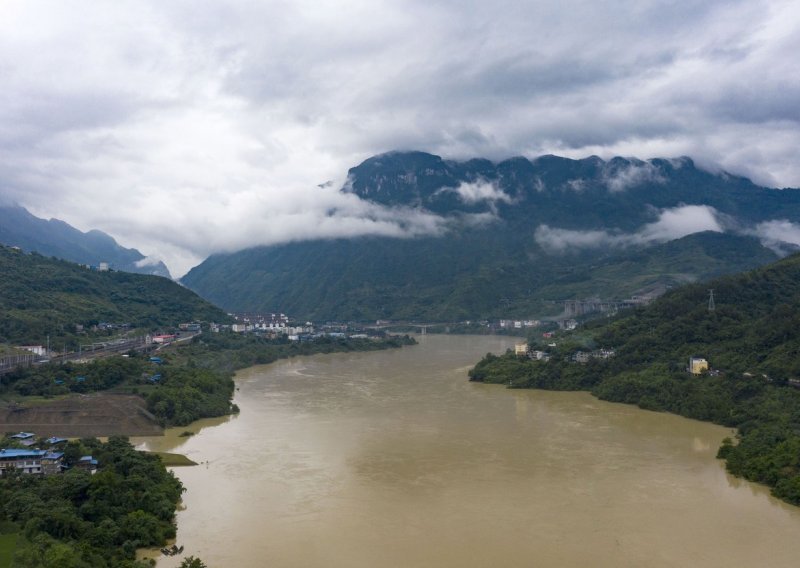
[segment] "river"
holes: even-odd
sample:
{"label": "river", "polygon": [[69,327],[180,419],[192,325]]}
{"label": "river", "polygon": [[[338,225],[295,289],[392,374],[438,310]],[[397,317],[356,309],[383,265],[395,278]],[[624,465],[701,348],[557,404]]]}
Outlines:
{"label": "river", "polygon": [[[184,505],[177,514],[178,542],[212,568],[284,567],[385,568],[448,567],[797,567],[800,554],[800,510],[774,500],[764,488],[728,476],[714,453],[730,429],[594,399],[589,394],[510,390],[466,381],[467,369],[488,351],[502,352],[515,341],[498,336],[419,336],[420,345],[391,351],[311,356],[239,371],[235,400],[242,412],[236,417],[193,423],[194,437],[178,437],[186,428],[172,429],[165,437],[132,439],[141,448],[184,453],[202,465],[174,470],[186,487]],[[177,567],[179,558],[160,558],[158,568]]]}

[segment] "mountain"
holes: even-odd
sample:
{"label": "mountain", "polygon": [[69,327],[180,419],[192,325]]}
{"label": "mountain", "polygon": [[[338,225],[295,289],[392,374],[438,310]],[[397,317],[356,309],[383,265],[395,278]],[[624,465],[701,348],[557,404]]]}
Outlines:
{"label": "mountain", "polygon": [[109,235],[101,231],[93,230],[85,233],[58,219],[45,220],[34,216],[23,207],[15,206],[0,206],[0,242],[9,246],[16,246],[28,251],[35,251],[46,256],[51,256],[78,263],[97,266],[102,262],[107,262],[114,270],[171,277],[167,268],[161,261],[139,265],[145,258],[138,250],[123,248]]}
{"label": "mountain", "polygon": [[153,329],[164,326],[173,326],[185,321],[228,321],[228,316],[224,312],[173,281],[159,276],[134,274],[125,272],[97,272],[69,262],[45,257],[35,253],[27,254],[11,247],[0,246],[0,343],[43,343],[48,334],[53,341],[75,340],[76,323],[88,327],[99,322],[128,323],[135,327]]}
{"label": "mountain", "polygon": [[800,191],[763,188],[745,178],[698,168],[690,158],[642,160],[618,158],[606,161],[593,156],[579,161],[548,155],[534,160],[515,158],[497,163],[480,159],[458,162],[419,152],[397,152],[374,157],[351,169],[343,190],[388,210],[437,215],[442,233],[414,238],[366,237],[298,242],[214,255],[188,273],[181,282],[228,310],[280,310],[305,319],[426,319],[439,321],[552,314],[559,310],[559,300],[593,297],[622,299],[642,288],[691,281],[754,267],[774,260],[793,246],[764,238],[764,227],[779,220],[800,222]]}

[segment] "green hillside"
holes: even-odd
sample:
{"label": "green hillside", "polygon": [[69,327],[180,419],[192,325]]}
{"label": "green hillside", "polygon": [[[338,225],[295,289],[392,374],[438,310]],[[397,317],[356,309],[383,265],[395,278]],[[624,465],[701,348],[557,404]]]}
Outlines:
{"label": "green hillside", "polygon": [[35,253],[28,254],[12,248],[0,246],[0,343],[43,343],[49,334],[51,341],[71,340],[74,336],[76,323],[88,327],[99,322],[128,323],[132,326],[150,329],[192,320],[213,321],[227,321],[228,317],[224,312],[173,281],[162,277],[119,272],[96,272],[68,262],[44,257]]}
{"label": "green hillside", "polygon": [[446,321],[553,313],[561,308],[551,301],[598,296],[608,299],[628,297],[639,289],[659,283],[673,285],[754,267],[776,260],[776,254],[762,246],[756,238],[716,233],[700,233],[660,245],[630,249],[550,255],[515,241],[515,234],[498,232],[490,228],[454,234],[449,238],[421,238],[415,239],[369,238],[295,243],[243,251],[230,255],[211,257],[183,280],[211,301],[233,311],[257,310],[272,311],[279,309],[303,319],[323,320],[334,319],[408,319]]}
{"label": "green hillside", "polygon": [[[720,451],[732,473],[769,485],[778,497],[800,505],[800,294],[800,255],[795,255],[768,266],[737,275],[722,277],[705,284],[688,285],[674,290],[647,307],[605,323],[595,322],[586,328],[559,338],[548,362],[535,361],[508,354],[502,357],[486,356],[471,373],[471,379],[522,388],[539,388],[559,390],[589,390],[604,400],[636,404],[645,409],[665,411],[739,428],[739,444],[725,443]],[[594,358],[584,365],[570,361],[575,352],[601,348],[613,349],[617,355],[608,360]],[[693,377],[686,370],[690,356],[706,357],[713,371]],[[709,309],[710,288],[714,290],[714,310]]]}

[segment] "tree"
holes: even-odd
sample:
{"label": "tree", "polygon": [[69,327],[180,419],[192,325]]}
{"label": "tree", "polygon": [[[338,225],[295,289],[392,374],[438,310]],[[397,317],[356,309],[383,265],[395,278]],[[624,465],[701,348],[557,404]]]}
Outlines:
{"label": "tree", "polygon": [[193,556],[189,556],[183,560],[179,567],[180,568],[207,568],[207,565],[200,559]]}

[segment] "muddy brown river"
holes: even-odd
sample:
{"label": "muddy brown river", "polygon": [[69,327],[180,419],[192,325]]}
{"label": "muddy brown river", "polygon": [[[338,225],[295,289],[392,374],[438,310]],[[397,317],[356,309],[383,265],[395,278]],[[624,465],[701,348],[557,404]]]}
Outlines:
{"label": "muddy brown river", "polygon": [[[600,402],[587,394],[508,390],[503,387],[468,383],[466,370],[488,351],[501,352],[515,341],[499,337],[422,335],[419,346],[381,352],[312,356],[248,369],[238,373],[236,399],[242,414],[229,419],[202,421],[191,426],[196,436],[180,439],[181,427],[163,437],[133,439],[143,448],[184,453],[202,465],[174,470],[186,487],[184,506],[177,514],[178,544],[213,568],[234,567],[362,568],[471,567],[797,567],[800,563],[800,510],[774,500],[764,488],[728,476],[714,453],[729,429],[623,405]],[[158,568],[178,566],[181,557],[160,558]]]}

